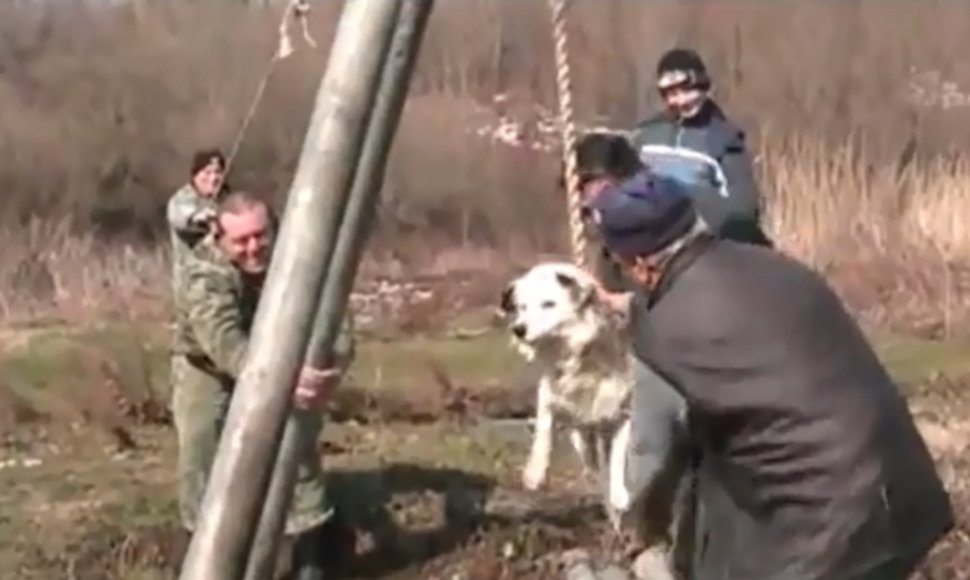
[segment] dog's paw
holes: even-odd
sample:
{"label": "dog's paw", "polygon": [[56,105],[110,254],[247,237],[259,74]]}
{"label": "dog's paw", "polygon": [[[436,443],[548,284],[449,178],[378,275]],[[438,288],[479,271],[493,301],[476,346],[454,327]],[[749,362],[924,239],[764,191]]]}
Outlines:
{"label": "dog's paw", "polygon": [[546,470],[543,465],[534,463],[529,463],[523,471],[522,476],[522,481],[525,488],[533,491],[537,490],[545,483]]}
{"label": "dog's paw", "polygon": [[635,557],[631,570],[636,580],[672,580],[678,577],[675,571],[668,549],[661,546],[650,546]]}
{"label": "dog's paw", "polygon": [[621,480],[616,477],[609,477],[607,483],[608,492],[607,497],[610,508],[619,512],[624,512],[629,510],[633,499],[629,491]]}
{"label": "dog's paw", "polygon": [[607,506],[606,510],[608,519],[613,530],[615,532],[619,534],[622,530],[624,526],[624,512],[612,506]]}

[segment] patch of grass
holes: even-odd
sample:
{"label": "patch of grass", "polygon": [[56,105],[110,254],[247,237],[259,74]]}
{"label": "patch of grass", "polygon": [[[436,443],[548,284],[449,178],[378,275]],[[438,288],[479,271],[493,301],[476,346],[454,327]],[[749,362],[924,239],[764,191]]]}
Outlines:
{"label": "patch of grass", "polygon": [[136,378],[141,382],[150,381],[152,385],[166,385],[168,374],[167,346],[161,339],[158,331],[150,327],[127,324],[116,324],[82,330],[59,327],[50,331],[34,330],[16,340],[11,338],[7,347],[0,347],[0,363],[9,382],[14,385],[26,383],[35,388],[43,388],[66,380],[70,383],[79,378],[75,374],[78,355],[96,355],[117,365],[121,377]]}
{"label": "patch of grass", "polygon": [[[51,333],[34,332],[28,339],[18,341],[12,348],[0,349],[0,366],[11,385],[28,385],[33,388],[43,389],[55,384],[68,388],[76,384],[76,367],[71,363],[79,350],[94,352],[119,365],[122,376],[142,381],[146,380],[168,392],[168,336],[155,330],[133,325],[118,325],[81,332],[56,331]],[[352,371],[354,382],[367,388],[386,389],[406,389],[428,384],[433,381],[432,368],[436,365],[460,386],[478,386],[507,383],[523,366],[521,358],[512,351],[505,336],[497,332],[466,339],[426,337],[391,342],[377,341],[361,341]]]}
{"label": "patch of grass", "polygon": [[[5,383],[20,395],[29,397],[30,391],[65,392],[96,386],[97,382],[81,375],[86,367],[78,361],[90,353],[117,366],[116,372],[127,386],[144,389],[147,384],[166,401],[168,390],[168,335],[157,328],[131,325],[114,325],[82,332],[69,332],[59,329],[50,333],[32,332],[29,339],[18,341],[12,348],[0,349],[0,371]],[[406,340],[384,341],[361,341],[350,382],[365,390],[414,392],[436,386],[441,374],[457,386],[470,389],[511,387],[526,367],[525,363],[511,348],[505,335],[498,330],[470,338],[420,336]],[[895,377],[903,383],[913,383],[940,374],[970,374],[970,343],[963,341],[935,341],[896,336],[873,337],[878,353]]]}
{"label": "patch of grass", "polygon": [[[173,463],[174,436],[170,431],[154,428],[141,428],[136,437],[145,444],[140,452],[122,456],[113,453],[103,445],[101,439],[85,431],[78,431],[72,440],[63,442],[37,441],[28,455],[39,462],[30,466],[16,465],[0,470],[0,560],[7,571],[14,565],[18,571],[16,577],[30,578],[67,577],[114,577],[104,570],[98,571],[106,576],[91,576],[95,571],[84,566],[96,566],[88,552],[110,549],[114,536],[154,527],[171,527],[177,524]],[[67,572],[77,565],[78,576],[72,576]],[[114,529],[112,539],[105,536]]]}
{"label": "patch of grass", "polygon": [[963,340],[937,341],[900,336],[882,336],[874,340],[877,346],[877,352],[895,378],[902,383],[907,385],[919,382],[939,374],[950,375],[964,375],[970,373],[970,343]]}
{"label": "patch of grass", "polygon": [[362,343],[353,370],[355,381],[363,386],[377,389],[414,387],[433,382],[433,368],[436,364],[453,381],[462,386],[507,385],[524,366],[521,358],[512,351],[505,336],[497,332],[466,339],[421,337],[405,341]]}
{"label": "patch of grass", "polygon": [[[145,444],[143,453],[117,457],[89,445],[73,453],[54,456],[38,451],[43,462],[36,467],[0,469],[0,563],[4,570],[17,570],[17,578],[68,578],[74,566],[78,577],[119,579],[170,577],[170,563],[156,565],[148,555],[158,531],[178,529],[174,464],[174,434],[169,430],[142,429],[136,434]],[[323,457],[332,499],[339,504],[349,520],[363,526],[377,525],[392,512],[410,515],[416,510],[437,506],[435,498],[454,488],[461,489],[501,483],[517,486],[518,467],[527,448],[501,437],[444,423],[424,426],[376,426],[328,425],[323,438],[335,448]],[[555,466],[555,476],[575,478],[574,459]],[[569,458],[568,444],[558,449]]]}

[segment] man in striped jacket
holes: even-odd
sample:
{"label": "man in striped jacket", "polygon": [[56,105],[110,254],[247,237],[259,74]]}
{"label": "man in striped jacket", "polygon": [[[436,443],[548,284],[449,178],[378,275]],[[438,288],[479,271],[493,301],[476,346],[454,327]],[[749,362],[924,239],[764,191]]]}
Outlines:
{"label": "man in striped jacket", "polygon": [[727,117],[710,95],[711,83],[705,64],[695,51],[680,48],[670,50],[661,57],[657,69],[657,88],[666,105],[663,111],[638,125],[632,131],[631,140],[642,161],[656,174],[678,180],[691,192],[696,206],[712,230],[724,237],[766,245],[771,245],[760,224],[761,212],[760,194],[753,172],[751,158],[745,143],[745,133]]}

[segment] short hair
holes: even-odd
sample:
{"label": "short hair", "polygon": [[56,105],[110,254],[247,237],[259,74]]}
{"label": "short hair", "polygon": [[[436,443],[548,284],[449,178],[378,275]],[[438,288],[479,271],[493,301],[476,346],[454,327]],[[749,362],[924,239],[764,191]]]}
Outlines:
{"label": "short hair", "polygon": [[634,148],[624,135],[604,132],[594,132],[586,135],[579,140],[575,148],[577,160],[577,168],[581,182],[601,177],[610,177],[618,179],[625,179],[633,175],[643,168],[643,164]]}
{"label": "short hair", "polygon": [[253,193],[243,190],[236,190],[228,193],[220,199],[217,205],[217,214],[222,215],[228,213],[236,214],[249,209],[261,208],[269,210],[269,204],[260,197]]}
{"label": "short hair", "polygon": [[260,208],[264,210],[270,222],[271,227],[275,230],[278,225],[278,218],[272,206],[264,199],[260,196],[247,190],[234,190],[225,195],[217,201],[216,212],[216,220],[217,228],[219,228],[219,219],[226,214],[232,214],[237,215],[245,211]]}
{"label": "short hair", "polygon": [[190,166],[190,176],[193,177],[215,160],[223,172],[226,168],[227,162],[225,155],[217,148],[198,149],[193,155]]}

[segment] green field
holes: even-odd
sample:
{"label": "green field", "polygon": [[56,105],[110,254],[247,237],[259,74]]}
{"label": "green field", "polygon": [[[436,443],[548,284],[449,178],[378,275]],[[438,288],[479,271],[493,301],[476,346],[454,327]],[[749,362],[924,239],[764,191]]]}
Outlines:
{"label": "green field", "polygon": [[[63,330],[38,331],[7,337],[0,351],[0,432],[4,436],[0,474],[0,566],[18,578],[169,578],[179,548],[172,468],[174,452],[172,427],[119,415],[104,394],[106,384],[136,400],[153,397],[163,404],[167,399],[166,332],[150,327],[115,326],[82,332]],[[524,458],[529,431],[478,424],[472,418],[425,423],[331,424],[320,444],[333,475],[332,492],[354,525],[377,547],[381,564],[360,577],[415,577],[421,561],[442,562],[440,566],[463,566],[492,552],[514,550],[520,560],[532,552],[568,546],[584,533],[595,539],[603,534],[587,528],[603,524],[597,514],[522,526],[498,524],[471,549],[468,524],[447,520],[479,495],[518,488],[517,467]],[[453,384],[474,394],[529,388],[523,363],[498,333],[465,340],[425,337],[403,342],[363,342],[347,388],[371,393],[378,402],[391,395],[431,402],[440,395],[435,384],[443,372]],[[941,377],[970,375],[970,345],[889,337],[878,341],[880,355],[922,408],[966,415],[966,395],[937,393],[934,389]],[[579,480],[571,452],[566,447],[555,466],[550,490],[566,493],[590,490]],[[118,437],[121,428],[131,440]]]}

